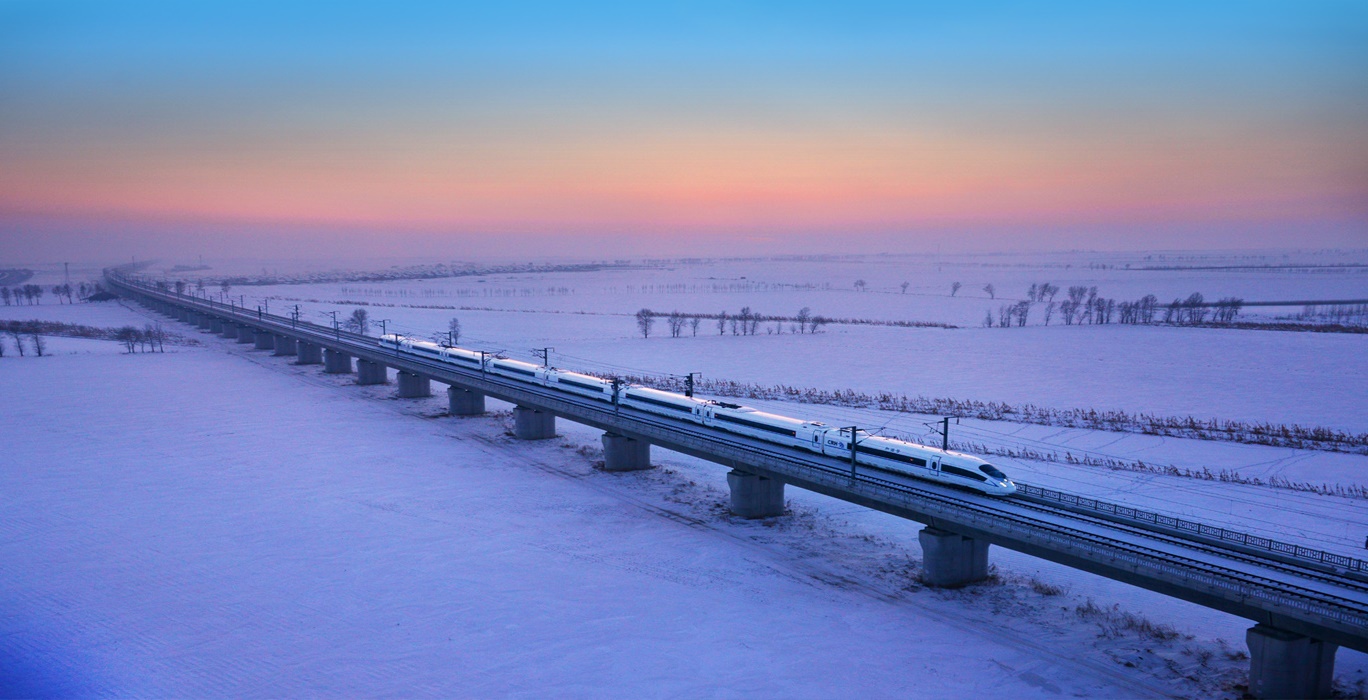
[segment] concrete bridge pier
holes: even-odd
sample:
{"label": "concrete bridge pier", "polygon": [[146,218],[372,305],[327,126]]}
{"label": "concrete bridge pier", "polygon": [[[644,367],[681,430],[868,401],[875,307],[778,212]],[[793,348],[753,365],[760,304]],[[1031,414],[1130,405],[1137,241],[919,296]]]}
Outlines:
{"label": "concrete bridge pier", "polygon": [[297,348],[295,339],[289,336],[281,335],[277,335],[274,340],[274,355],[281,356],[297,354]]}
{"label": "concrete bridge pier", "polygon": [[1338,646],[1323,641],[1258,623],[1247,631],[1246,639],[1250,654],[1249,692],[1253,697],[1268,700],[1279,698],[1332,698],[1332,685],[1335,656]]}
{"label": "concrete bridge pier", "polygon": [[240,325],[238,328],[238,332],[237,343],[255,343],[255,332],[253,328],[245,325]]}
{"label": "concrete bridge pier", "polygon": [[601,437],[605,457],[603,470],[612,472],[642,470],[651,468],[650,457],[650,443],[610,432],[605,434]]}
{"label": "concrete bridge pier", "polygon": [[222,321],[220,327],[220,335],[225,338],[232,338],[234,339],[238,337],[238,329],[236,325],[228,321]]}
{"label": "concrete bridge pier", "polygon": [[367,360],[358,359],[356,364],[357,380],[357,385],[378,385],[387,383],[387,367],[383,364]]}
{"label": "concrete bridge pier", "polygon": [[351,355],[343,352],[331,349],[324,349],[324,373],[335,374],[348,374],[353,371]]}
{"label": "concrete bridge pier", "polygon": [[397,381],[398,387],[397,394],[398,398],[423,398],[431,396],[431,383],[428,377],[399,370],[397,374]]}
{"label": "concrete bridge pier", "polygon": [[727,476],[730,493],[730,509],[733,514],[749,519],[755,519],[779,516],[784,513],[784,481],[761,476],[733,468]]}
{"label": "concrete bridge pier", "polygon": [[269,350],[274,350],[275,342],[275,335],[265,331],[256,331],[254,335],[254,346],[256,349]]}
{"label": "concrete bridge pier", "polygon": [[516,438],[526,440],[537,440],[555,438],[555,414],[521,406],[515,406],[514,411],[514,417],[515,421],[514,434]]}
{"label": "concrete bridge pier", "polygon": [[197,319],[198,325],[200,329],[207,330],[212,332],[213,320],[210,316],[203,314],[198,314]]}
{"label": "concrete bridge pier", "polygon": [[466,390],[456,386],[449,386],[447,390],[449,401],[449,415],[456,416],[471,416],[485,414],[485,394]]}
{"label": "concrete bridge pier", "polygon": [[933,587],[955,588],[986,579],[988,575],[988,542],[927,526],[918,534],[923,553],[923,584]]}
{"label": "concrete bridge pier", "polygon": [[297,341],[297,364],[303,365],[318,364],[322,363],[322,348],[316,344],[303,341]]}

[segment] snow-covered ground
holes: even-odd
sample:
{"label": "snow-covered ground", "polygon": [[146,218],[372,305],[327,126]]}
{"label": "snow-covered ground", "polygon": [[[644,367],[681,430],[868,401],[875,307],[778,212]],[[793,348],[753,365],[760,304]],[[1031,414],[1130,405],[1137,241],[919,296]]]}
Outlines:
{"label": "snow-covered ground", "polygon": [[[654,453],[662,469],[620,476],[596,472],[597,434],[565,422],[550,444],[514,444],[503,434],[508,418],[442,419],[443,401],[388,401],[393,387],[364,388],[204,334],[205,348],[176,348],[164,355],[123,355],[113,343],[52,339],[49,357],[0,360],[0,393],[12,399],[0,427],[6,560],[24,562],[0,596],[0,667],[25,669],[3,691],[63,694],[329,694],[766,696],[1044,694],[1238,696],[1245,621],[996,548],[997,581],[953,593],[920,588],[916,524],[790,488],[791,515],[761,524],[727,517],[722,469],[668,452]],[[1267,298],[1367,297],[1362,272],[1289,270],[1141,271],[1123,268],[1162,261],[1074,256],[1027,260],[735,261],[645,269],[418,281],[234,288],[252,304],[268,296],[272,312],[297,303],[309,321],[358,300],[393,330],[431,336],[459,316],[467,343],[529,358],[531,348],[552,346],[554,364],[590,370],[707,376],[755,383],[1292,423],[1368,432],[1368,368],[1362,335],[1108,326],[980,328],[986,279],[1004,296],[1021,297],[1031,281],[1099,285],[1103,294]],[[995,457],[1017,479],[1358,556],[1368,529],[1368,500],[1096,467]],[[1346,486],[1368,485],[1366,456],[967,419],[952,427],[952,438],[1001,447]],[[747,304],[759,311],[957,323],[960,330],[831,325],[818,335],[723,336],[707,321],[697,337],[669,338],[663,321],[643,340],[630,315],[638,309],[735,312]],[[837,406],[748,401],[778,411],[931,440],[930,417]],[[59,306],[0,306],[0,320],[34,318],[109,327],[163,319],[115,304]],[[1120,612],[1131,612],[1189,635],[1167,640],[1116,631]],[[1341,650],[1337,664],[1343,690],[1362,693],[1368,656]],[[1344,262],[1343,256],[1306,255],[1291,262]],[[870,292],[854,292],[847,279],[867,279]],[[1087,614],[1089,600],[1120,611]],[[966,284],[952,300],[950,280]]]}

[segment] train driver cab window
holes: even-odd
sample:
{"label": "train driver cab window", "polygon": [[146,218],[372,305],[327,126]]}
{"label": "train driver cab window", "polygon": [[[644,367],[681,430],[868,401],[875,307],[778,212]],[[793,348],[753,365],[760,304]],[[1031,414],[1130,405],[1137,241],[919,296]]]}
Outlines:
{"label": "train driver cab window", "polygon": [[979,470],[996,480],[1004,480],[1007,478],[1005,474],[991,465],[982,465]]}

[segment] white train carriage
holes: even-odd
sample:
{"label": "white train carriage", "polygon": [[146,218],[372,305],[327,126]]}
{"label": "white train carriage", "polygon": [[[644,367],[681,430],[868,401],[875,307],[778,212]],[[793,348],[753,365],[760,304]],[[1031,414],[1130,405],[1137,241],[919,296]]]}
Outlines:
{"label": "white train carriage", "polygon": [[428,341],[395,334],[388,334],[381,337],[379,343],[383,347],[400,352],[409,353],[430,358],[476,370],[481,369],[482,357],[480,353],[456,347],[445,346]]}
{"label": "white train carriage", "polygon": [[812,436],[825,425],[761,411],[754,408],[735,404],[709,401],[703,412],[705,425],[722,429],[774,443],[811,449]]}
{"label": "white train carriage", "polygon": [[[1008,495],[1016,491],[1015,484],[1002,472],[978,457],[929,447],[905,441],[870,435],[862,430],[857,432],[855,454],[856,462],[888,471],[970,488],[994,495]],[[826,430],[820,440],[823,453],[845,459],[850,457],[850,428]]]}
{"label": "white train carriage", "polygon": [[611,382],[592,376],[564,370],[551,369],[546,374],[546,386],[573,394],[610,402],[613,400],[613,387]]}
{"label": "white train carriage", "polygon": [[487,366],[487,372],[534,384],[545,385],[549,369],[532,363],[504,358],[488,359]]}
{"label": "white train carriage", "polygon": [[[618,386],[616,400],[623,406],[670,418],[684,420],[768,442],[844,459],[851,458],[851,428],[831,428],[824,424],[766,412],[747,406],[701,399],[635,385]],[[1016,491],[1015,484],[999,470],[978,457],[856,431],[855,463],[887,471],[968,488],[992,495],[1008,495]],[[497,375],[611,403],[615,397],[613,383],[590,375],[553,369],[518,360],[502,358],[490,359],[482,353],[392,334],[381,336],[380,346],[402,353],[410,353],[475,370],[483,370]]]}
{"label": "white train carriage", "polygon": [[673,418],[688,420],[701,424],[705,423],[704,412],[710,402],[674,393],[633,385],[628,385],[621,389],[619,401],[621,405]]}

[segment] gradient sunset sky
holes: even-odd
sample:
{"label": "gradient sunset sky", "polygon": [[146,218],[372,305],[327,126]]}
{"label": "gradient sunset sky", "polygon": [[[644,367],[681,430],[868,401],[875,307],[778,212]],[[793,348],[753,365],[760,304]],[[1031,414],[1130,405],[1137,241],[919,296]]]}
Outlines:
{"label": "gradient sunset sky", "polygon": [[476,256],[683,254],[876,250],[1368,246],[1368,2],[1159,3],[460,3],[128,3],[0,2],[0,263],[68,259],[333,252]]}

